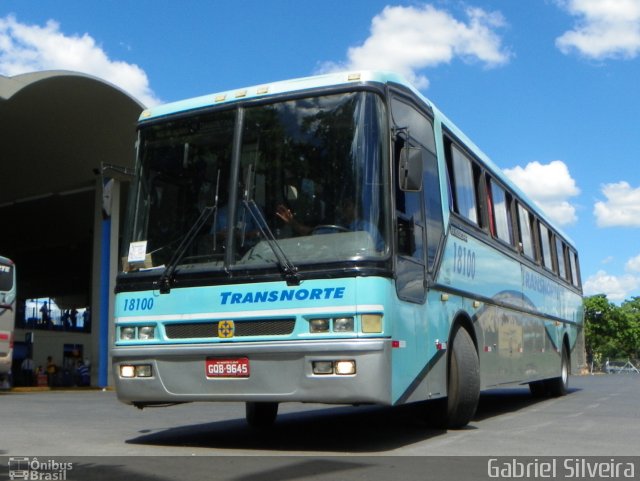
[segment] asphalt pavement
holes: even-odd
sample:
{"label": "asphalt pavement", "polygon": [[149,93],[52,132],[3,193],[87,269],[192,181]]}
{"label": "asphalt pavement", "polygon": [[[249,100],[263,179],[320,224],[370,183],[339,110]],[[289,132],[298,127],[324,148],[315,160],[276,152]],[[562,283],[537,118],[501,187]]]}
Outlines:
{"label": "asphalt pavement", "polygon": [[[244,420],[244,405],[236,403],[197,403],[141,410],[120,403],[113,391],[88,390],[72,391],[14,392],[0,394],[0,458],[73,459],[78,474],[83,466],[91,472],[95,466],[110,466],[99,471],[115,478],[119,469],[158,477],[171,472],[175,474],[189,466],[190,473],[210,470],[212,457],[224,456],[224,463],[218,465],[218,479],[252,480],[253,468],[259,465],[262,475],[267,469],[274,480],[300,477],[303,471],[330,476],[331,472],[343,479],[387,479],[371,477],[371,466],[379,466],[373,472],[391,474],[399,469],[419,476],[426,468],[434,472],[451,463],[441,461],[443,456],[462,456],[457,469],[466,463],[485,474],[488,457],[576,457],[598,456],[613,460],[637,455],[640,423],[640,374],[572,376],[570,394],[560,398],[533,399],[527,387],[489,391],[482,394],[478,411],[473,421],[463,430],[440,431],[428,428],[420,419],[420,410],[415,406],[392,408],[370,406],[354,407],[293,404],[282,405],[278,419],[272,428],[257,431],[248,427]],[[152,457],[149,462],[140,463],[141,456]],[[319,469],[318,460],[322,460],[327,472]],[[250,457],[263,457],[261,462]]]}

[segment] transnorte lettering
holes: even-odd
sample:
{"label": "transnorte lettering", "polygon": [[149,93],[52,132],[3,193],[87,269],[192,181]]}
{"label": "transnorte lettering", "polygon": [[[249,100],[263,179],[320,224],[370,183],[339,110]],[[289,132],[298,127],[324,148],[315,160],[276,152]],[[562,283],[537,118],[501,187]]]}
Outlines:
{"label": "transnorte lettering", "polygon": [[265,291],[251,291],[244,293],[225,291],[220,294],[221,300],[221,305],[234,304],[245,304],[266,303],[294,301],[340,299],[344,298],[345,291],[346,287],[331,287],[327,288],[301,289],[289,289]]}

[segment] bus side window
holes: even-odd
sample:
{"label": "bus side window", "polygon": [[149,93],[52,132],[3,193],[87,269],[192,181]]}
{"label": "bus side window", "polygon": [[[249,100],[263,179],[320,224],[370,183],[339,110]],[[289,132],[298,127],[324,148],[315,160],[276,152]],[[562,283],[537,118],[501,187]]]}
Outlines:
{"label": "bus side window", "polygon": [[535,256],[534,243],[531,226],[531,217],[528,211],[522,205],[518,204],[518,216],[520,232],[520,238],[522,253],[531,259],[535,260]]}
{"label": "bus side window", "polygon": [[[421,192],[410,192],[402,191],[399,185],[395,186],[396,196],[398,254],[413,257],[416,261],[424,263],[424,233],[425,225],[422,210],[422,200],[423,192],[427,195],[436,195],[425,191],[432,188],[431,183],[425,186],[425,182],[431,182],[425,172],[431,162],[435,162],[435,138],[432,123],[418,110],[399,98],[393,98],[392,103],[392,112],[393,126],[396,132],[394,150],[394,168],[397,173],[400,153],[403,147],[413,147],[420,148],[423,153],[423,187]],[[434,182],[438,183],[437,169],[434,174],[436,178]],[[438,202],[439,200],[439,186],[438,188]],[[439,211],[441,218],[441,209]]]}
{"label": "bus side window", "polygon": [[441,195],[437,161],[436,155],[428,151],[424,157],[424,164],[423,187],[427,229],[427,266],[429,270],[433,269],[437,257],[437,253],[444,231]]}
{"label": "bus side window", "polygon": [[558,274],[562,279],[567,280],[567,274],[565,254],[564,245],[562,241],[559,237],[556,237],[556,256],[558,268]]}
{"label": "bus side window", "polygon": [[451,155],[450,156],[451,172],[453,176],[454,206],[454,211],[476,225],[479,225],[479,219],[477,203],[475,175],[473,165],[471,159],[456,146],[451,143],[450,148]]}
{"label": "bus side window", "polygon": [[493,213],[493,221],[495,224],[495,234],[497,238],[511,246],[513,245],[513,232],[510,211],[511,199],[508,193],[498,184],[491,178],[488,183],[489,187],[489,192]]}
{"label": "bus side window", "polygon": [[548,229],[545,225],[540,222],[539,225],[539,230],[541,249],[542,264],[547,270],[553,271],[553,267],[552,258],[550,238],[550,233]]}
{"label": "bus side window", "polygon": [[569,259],[570,263],[571,273],[572,284],[576,287],[580,287],[580,278],[578,270],[579,269],[578,264],[577,254],[573,250],[569,249]]}
{"label": "bus side window", "polygon": [[[399,254],[417,258],[422,262],[423,248],[423,228],[421,202],[421,192],[407,192],[400,189],[399,185],[396,185],[396,199],[397,221],[397,241]],[[399,160],[400,152],[405,142],[403,139],[397,139],[395,147],[395,163],[397,168]]]}

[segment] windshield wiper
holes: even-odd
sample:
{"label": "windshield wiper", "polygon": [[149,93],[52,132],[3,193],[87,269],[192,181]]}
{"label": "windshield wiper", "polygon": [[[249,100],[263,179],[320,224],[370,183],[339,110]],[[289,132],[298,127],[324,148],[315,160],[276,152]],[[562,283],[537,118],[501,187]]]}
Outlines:
{"label": "windshield wiper", "polygon": [[171,259],[157,282],[160,294],[168,294],[174,281],[174,274],[178,264],[186,252],[189,247],[195,239],[200,230],[204,225],[212,213],[217,210],[217,205],[212,206],[208,206],[204,208],[175,251]]}
{"label": "windshield wiper", "polygon": [[[162,274],[156,283],[159,289],[160,294],[168,294],[174,281],[174,274],[178,264],[186,252],[189,247],[193,242],[201,229],[212,214],[217,211],[219,196],[220,170],[218,168],[215,193],[213,206],[205,206],[192,226],[184,237],[174,253]],[[214,227],[215,225],[215,217],[214,219]]]}
{"label": "windshield wiper", "polygon": [[[296,286],[300,284],[300,279],[297,268],[290,260],[280,245],[259,208],[253,199],[252,195],[255,179],[253,164],[249,164],[248,167],[245,182],[245,189],[243,199],[243,204],[245,208],[249,213],[258,227],[260,232],[274,254],[278,262],[278,265],[282,271],[287,285],[292,286]],[[244,233],[241,241],[244,243]]]}
{"label": "windshield wiper", "polygon": [[283,273],[287,285],[292,286],[296,286],[300,284],[300,278],[297,267],[291,262],[275,237],[255,201],[251,200],[243,200],[243,204],[255,222],[264,238],[274,254]]}

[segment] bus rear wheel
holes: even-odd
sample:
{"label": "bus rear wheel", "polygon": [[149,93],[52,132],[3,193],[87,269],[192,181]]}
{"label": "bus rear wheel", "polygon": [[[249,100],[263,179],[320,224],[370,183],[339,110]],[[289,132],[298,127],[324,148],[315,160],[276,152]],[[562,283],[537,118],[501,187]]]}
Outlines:
{"label": "bus rear wheel", "polygon": [[246,402],[246,420],[249,425],[254,428],[263,428],[270,427],[275,421],[278,411],[278,403],[274,402]]}
{"label": "bus rear wheel", "polygon": [[548,393],[553,397],[559,397],[568,394],[570,369],[570,361],[568,351],[565,345],[563,346],[561,358],[561,372],[559,377],[547,380],[545,383]]}
{"label": "bus rear wheel", "polygon": [[473,417],[476,411],[479,399],[480,388],[479,361],[473,340],[467,330],[461,327],[455,332],[451,346],[448,369],[448,397],[428,403],[428,422],[431,426],[443,429],[460,429],[467,425]]}

